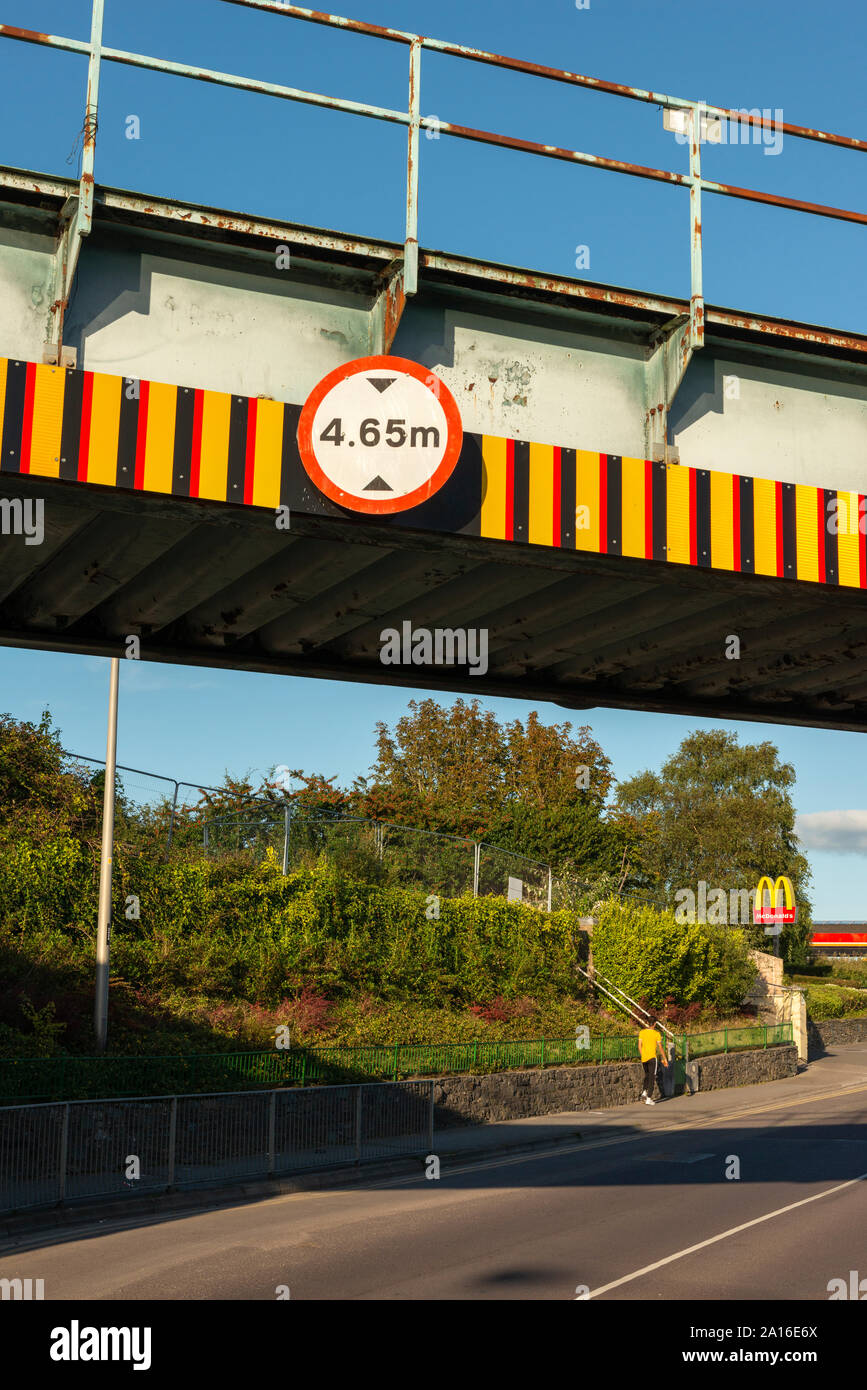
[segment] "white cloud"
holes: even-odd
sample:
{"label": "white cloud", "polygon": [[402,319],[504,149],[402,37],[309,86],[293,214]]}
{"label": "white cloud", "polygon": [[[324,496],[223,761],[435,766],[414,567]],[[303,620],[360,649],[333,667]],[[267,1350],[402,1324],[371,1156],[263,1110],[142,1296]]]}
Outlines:
{"label": "white cloud", "polygon": [[838,810],[797,815],[795,831],[805,848],[842,854],[867,854],[867,810]]}

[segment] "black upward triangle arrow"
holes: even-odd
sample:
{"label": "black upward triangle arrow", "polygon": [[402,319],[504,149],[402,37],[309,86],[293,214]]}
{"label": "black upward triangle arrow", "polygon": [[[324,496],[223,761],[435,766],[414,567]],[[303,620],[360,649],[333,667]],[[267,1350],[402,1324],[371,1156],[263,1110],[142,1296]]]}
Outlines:
{"label": "black upward triangle arrow", "polygon": [[394,489],[378,475],[365,486],[364,491],[393,491]]}

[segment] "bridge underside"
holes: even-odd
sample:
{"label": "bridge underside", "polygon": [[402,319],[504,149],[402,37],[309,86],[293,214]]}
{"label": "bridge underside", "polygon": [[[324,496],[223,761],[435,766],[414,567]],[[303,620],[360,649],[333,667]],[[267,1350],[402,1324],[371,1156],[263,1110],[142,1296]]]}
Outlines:
{"label": "bridge underside", "polygon": [[[867,727],[867,638],[862,591],[611,556],[399,528],[359,519],[292,514],[290,533],[276,531],[273,512],[12,475],[4,477],[4,496],[45,498],[45,537],[41,546],[27,546],[22,537],[5,537],[0,548],[0,643],[90,654],[117,655],[129,633],[141,635],[142,659],[225,667],[553,701],[574,709],[606,706],[861,730]],[[415,628],[482,628],[489,634],[489,669],[472,675],[467,666],[382,666],[380,633],[408,622]]]}
{"label": "bridge underside", "polygon": [[[867,729],[867,539],[851,524],[839,535],[828,525],[836,507],[850,521],[867,510],[863,463],[867,424],[867,338],[706,307],[706,336],[671,404],[668,350],[690,304],[421,251],[418,293],[403,305],[398,246],[100,189],[65,321],[62,353],[45,353],[57,306],[59,231],[77,183],[0,168],[0,644],[116,656],[138,634],[144,659],[545,700],[578,709],[607,706],[853,729]],[[388,351],[421,364],[444,380],[459,406],[464,444],[452,479],[427,503],[383,520],[346,513],[316,489],[299,460],[295,434],[301,405],[324,375],[354,359]],[[440,665],[382,665],[382,631],[481,628],[488,636],[488,671]],[[18,498],[44,507],[44,540],[31,546],[7,524]],[[658,449],[661,397],[671,405],[666,446]],[[278,530],[274,513],[291,508],[291,530]],[[274,250],[291,249],[291,266],[277,268]]]}

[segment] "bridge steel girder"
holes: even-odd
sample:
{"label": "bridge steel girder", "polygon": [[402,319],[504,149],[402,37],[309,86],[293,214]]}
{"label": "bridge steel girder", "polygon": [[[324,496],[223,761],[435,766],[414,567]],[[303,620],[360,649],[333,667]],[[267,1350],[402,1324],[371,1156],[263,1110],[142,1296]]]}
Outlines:
{"label": "bridge steel girder", "polygon": [[[867,729],[867,541],[858,531],[831,539],[823,522],[827,502],[857,509],[867,491],[867,338],[703,306],[704,346],[695,356],[695,305],[421,250],[416,294],[405,293],[403,247],[98,188],[63,338],[77,352],[77,371],[41,364],[59,213],[78,192],[75,182],[0,169],[0,407],[3,411],[0,501],[42,501],[46,536],[39,546],[0,536],[0,642],[116,656],[130,633],[141,634],[143,658],[554,700],[579,710],[597,705]],[[442,377],[459,405],[466,442],[454,476],[424,507],[376,522],[343,512],[320,495],[300,465],[293,439],[299,408],[316,382],[338,365],[392,346]],[[189,462],[165,443],[193,398],[214,402],[234,430],[260,414],[283,432],[282,464],[254,478],[243,458],[227,457],[219,483],[190,496]],[[417,627],[482,627],[489,632],[490,671],[382,666],[378,632],[406,618]],[[589,535],[575,529],[583,498],[596,499]],[[291,531],[275,531],[275,506],[291,507]],[[662,436],[653,414],[662,398],[669,418]],[[727,657],[729,637],[740,638],[740,660]],[[505,476],[514,494],[501,506]]]}

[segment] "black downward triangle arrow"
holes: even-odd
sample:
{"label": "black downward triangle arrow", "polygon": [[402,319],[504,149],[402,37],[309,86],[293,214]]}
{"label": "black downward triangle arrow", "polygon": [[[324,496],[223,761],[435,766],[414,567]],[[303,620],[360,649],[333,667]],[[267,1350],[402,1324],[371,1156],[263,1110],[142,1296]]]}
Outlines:
{"label": "black downward triangle arrow", "polygon": [[395,382],[397,378],[368,378],[369,383],[379,392],[383,393]]}

